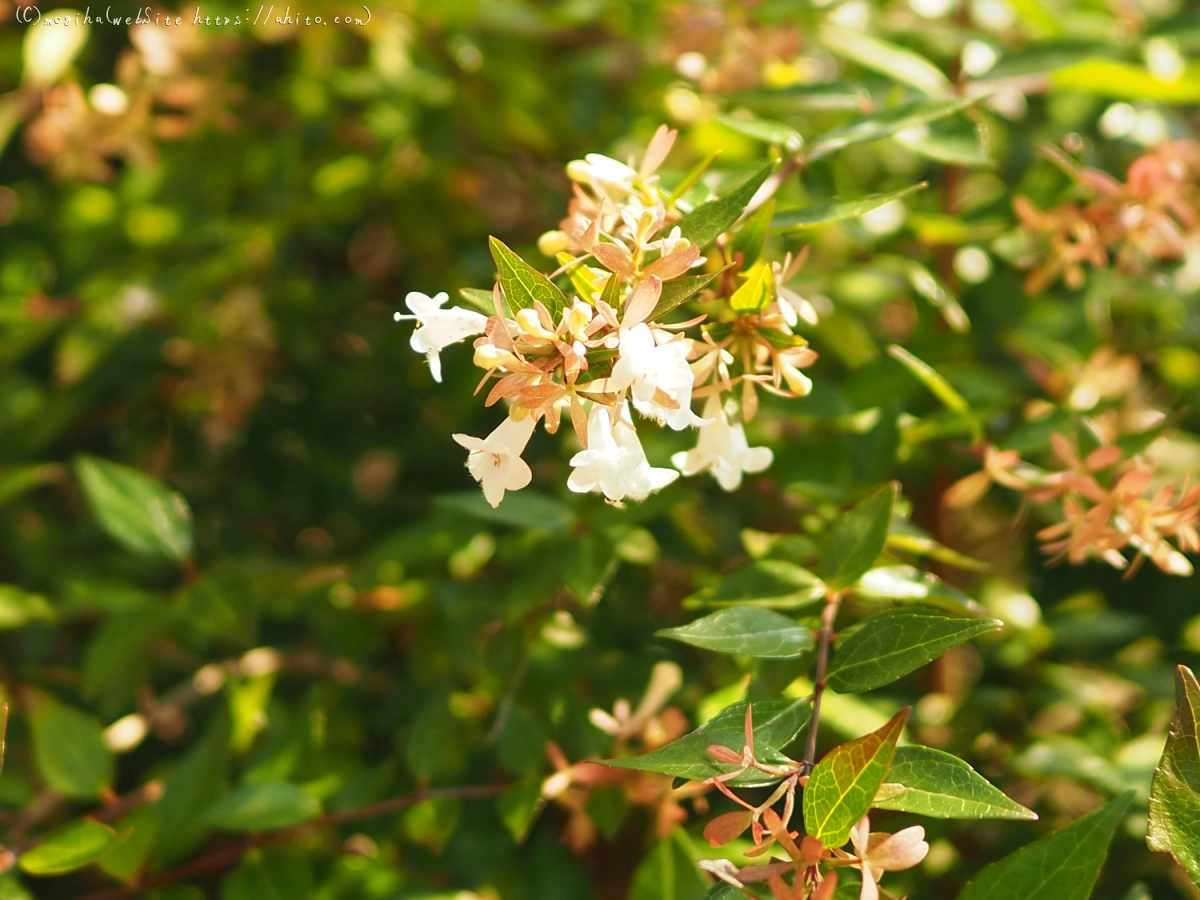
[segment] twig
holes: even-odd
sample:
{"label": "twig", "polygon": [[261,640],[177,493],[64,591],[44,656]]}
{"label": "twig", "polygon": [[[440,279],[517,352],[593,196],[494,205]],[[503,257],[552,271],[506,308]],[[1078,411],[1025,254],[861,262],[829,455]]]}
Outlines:
{"label": "twig", "polygon": [[834,624],[841,601],[841,592],[834,592],[827,597],[822,620],[822,626],[818,634],[818,656],[812,704],[812,712],[805,754],[802,765],[802,771],[806,774],[814,768],[822,698],[826,686],[825,681],[830,645]]}
{"label": "twig", "polygon": [[385,814],[429,799],[444,798],[470,798],[492,796],[502,792],[508,785],[495,784],[420,791],[340,813],[324,815],[314,820],[274,832],[259,835],[219,847],[207,854],[168,871],[145,878],[135,885],[107,889],[87,895],[81,900],[129,900],[159,887],[222,871],[236,865],[246,853],[251,850],[284,842],[305,831],[335,826],[343,823]]}

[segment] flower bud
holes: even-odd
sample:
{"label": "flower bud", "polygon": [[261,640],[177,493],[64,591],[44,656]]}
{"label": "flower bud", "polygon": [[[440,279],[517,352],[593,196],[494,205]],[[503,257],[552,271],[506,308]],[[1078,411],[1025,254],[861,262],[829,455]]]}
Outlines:
{"label": "flower bud", "polygon": [[567,250],[570,246],[570,237],[561,230],[552,230],[546,232],[539,237],[537,244],[539,251],[547,257],[554,258],[559,253]]}

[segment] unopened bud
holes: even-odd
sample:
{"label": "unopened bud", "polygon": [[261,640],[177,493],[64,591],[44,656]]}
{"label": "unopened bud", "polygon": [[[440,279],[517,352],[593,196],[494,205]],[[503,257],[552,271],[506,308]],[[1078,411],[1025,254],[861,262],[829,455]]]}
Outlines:
{"label": "unopened bud", "polygon": [[552,230],[546,232],[539,237],[537,244],[539,251],[546,256],[553,258],[559,253],[567,250],[570,245],[570,239],[567,234],[559,230]]}
{"label": "unopened bud", "polygon": [[783,377],[791,391],[799,396],[806,396],[812,391],[812,381],[795,367],[785,362],[780,361],[779,366]]}
{"label": "unopened bud", "polygon": [[489,343],[484,343],[477,347],[474,354],[473,361],[477,367],[488,370],[508,365],[515,361],[514,354]]}

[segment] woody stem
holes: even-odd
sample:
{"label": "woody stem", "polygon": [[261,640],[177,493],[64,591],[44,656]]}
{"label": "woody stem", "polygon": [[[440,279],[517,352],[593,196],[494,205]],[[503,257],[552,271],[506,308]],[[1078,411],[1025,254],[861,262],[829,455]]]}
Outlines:
{"label": "woody stem", "polygon": [[805,773],[811,772],[815,763],[816,749],[822,699],[826,687],[825,679],[828,662],[829,648],[833,632],[833,628],[841,599],[840,592],[834,592],[827,596],[822,619],[822,625],[818,633],[818,650],[814,689],[812,703],[812,712],[808,735],[806,750],[801,770]]}

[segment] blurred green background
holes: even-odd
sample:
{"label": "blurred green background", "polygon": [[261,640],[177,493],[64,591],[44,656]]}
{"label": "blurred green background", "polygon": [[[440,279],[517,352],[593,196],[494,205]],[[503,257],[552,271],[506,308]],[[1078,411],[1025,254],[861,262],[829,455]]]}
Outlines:
{"label": "blurred green background", "polygon": [[[1076,183],[1036,148],[1043,141],[1118,177],[1148,147],[1194,132],[1200,22],[1186,3],[1021,2],[841,4],[444,0],[372,7],[364,27],[77,27],[33,47],[12,3],[0,2],[0,687],[12,709],[0,796],[0,840],[11,848],[88,810],[109,808],[130,837],[95,866],[58,878],[0,874],[0,898],[103,896],[241,841],[211,807],[247,784],[294,785],[292,816],[342,813],[429,787],[496,786],[500,797],[442,798],[302,833],[158,888],[157,898],[658,898],[664,863],[703,852],[700,815],[661,844],[651,814],[611,787],[587,801],[598,837],[575,851],[561,841],[568,815],[554,804],[533,818],[551,739],[571,762],[613,751],[587,711],[640,697],[656,661],[676,660],[686,673],[674,703],[693,725],[750,690],[778,693],[798,675],[665,644],[652,632],[693,618],[683,602],[751,558],[803,559],[839,508],[887,477],[901,479],[915,527],[992,565],[988,575],[938,568],[1010,626],[875,696],[830,702],[827,739],[855,736],[911,702],[920,740],[958,753],[1043,817],[1041,824],[930,824],[931,857],[891,889],[947,898],[981,866],[1129,786],[1140,791],[1097,898],[1190,897],[1180,873],[1144,849],[1145,799],[1170,715],[1174,664],[1200,665],[1200,606],[1196,584],[1146,568],[1131,582],[1101,565],[1046,567],[1004,495],[960,515],[938,505],[947,485],[977,467],[964,432],[882,347],[899,341],[950,378],[997,439],[1036,456],[1075,410],[1067,399],[1098,347],[1136,357],[1146,404],[1174,409],[1171,472],[1199,472],[1200,317],[1194,288],[1161,274],[1091,273],[1084,287],[1026,295],[1011,199],[1020,192],[1044,208],[1079,195]],[[669,168],[678,173],[718,149],[727,179],[761,166],[766,150],[715,118],[743,106],[786,121],[809,138],[907,90],[878,71],[839,61],[810,36],[831,12],[861,9],[882,32],[957,76],[971,40],[992,47],[999,100],[920,148],[886,138],[817,161],[780,194],[795,205],[931,182],[891,219],[855,220],[771,242],[773,252],[813,245],[799,285],[822,304],[811,398],[767,401],[751,436],[774,447],[776,464],[731,496],[696,478],[622,511],[565,491],[569,439],[533,438],[534,485],[493,512],[482,503],[451,433],[486,434],[500,414],[483,407],[464,346],[447,350],[441,386],[391,316],[407,293],[491,286],[490,233],[549,269],[535,242],[562,217],[570,189],[562,167],[587,152],[633,153],[663,120],[683,130]],[[194,520],[194,550],[176,556],[115,538],[82,485],[81,454],[137,468],[184,497]],[[1077,66],[1094,58],[1152,67],[1156,47],[1172,49],[1185,68],[1169,89]],[[157,779],[162,798],[127,815],[113,804]],[[686,435],[646,436],[652,461],[689,445]],[[341,5],[311,0],[304,15],[345,15]],[[706,78],[689,77],[687,52],[711,61]],[[677,898],[702,897],[704,884],[680,876]],[[248,16],[244,8],[208,3],[204,15]],[[1050,417],[1028,416],[1028,400],[1049,398]]]}

